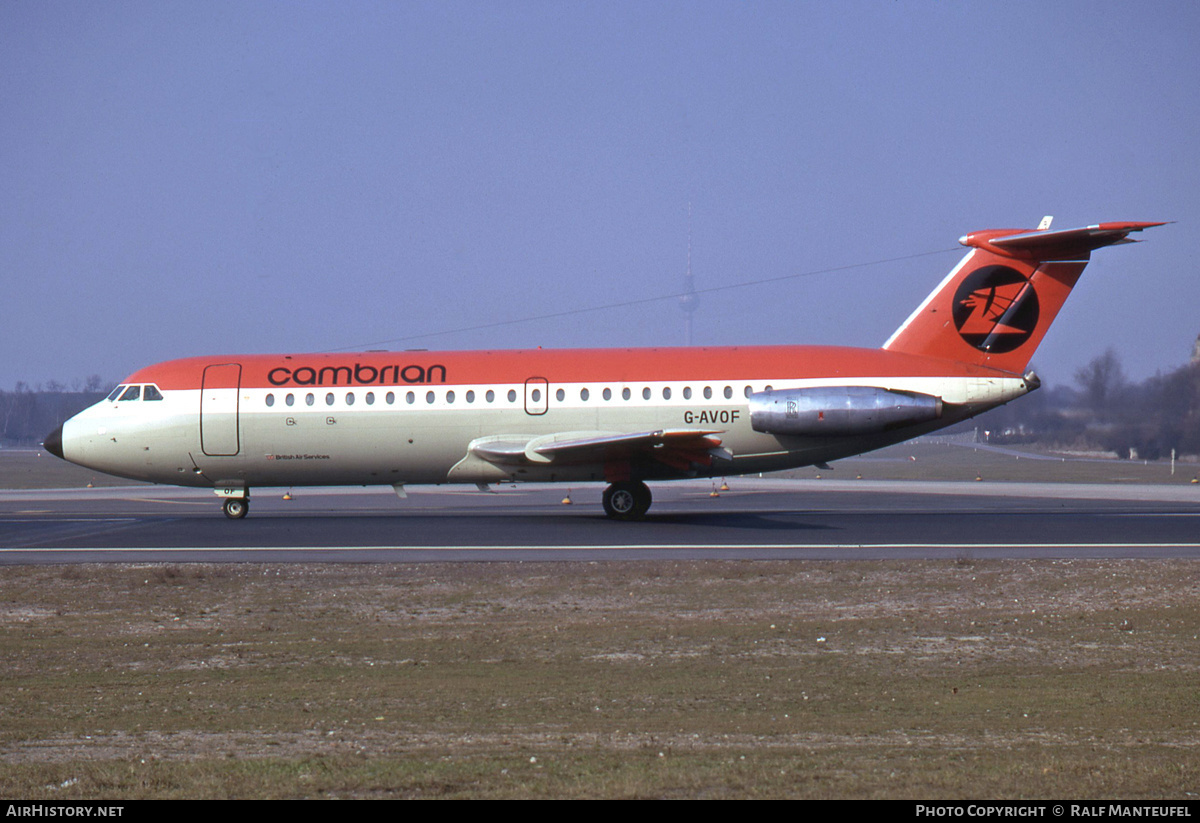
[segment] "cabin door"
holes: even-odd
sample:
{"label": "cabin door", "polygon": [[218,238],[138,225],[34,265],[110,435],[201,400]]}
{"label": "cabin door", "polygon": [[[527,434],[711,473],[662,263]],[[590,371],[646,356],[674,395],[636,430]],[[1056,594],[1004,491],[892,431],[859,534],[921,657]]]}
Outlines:
{"label": "cabin door", "polygon": [[221,364],[206,366],[203,375],[200,414],[201,451],[208,456],[235,456],[240,452],[239,419],[240,364]]}

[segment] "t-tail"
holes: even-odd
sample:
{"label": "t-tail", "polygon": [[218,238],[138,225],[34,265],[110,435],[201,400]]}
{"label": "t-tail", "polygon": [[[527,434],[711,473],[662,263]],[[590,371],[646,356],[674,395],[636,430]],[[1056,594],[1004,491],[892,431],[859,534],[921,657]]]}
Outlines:
{"label": "t-tail", "polygon": [[1091,251],[1104,246],[1135,242],[1127,235],[1165,223],[1147,222],[1114,222],[1067,230],[1049,230],[1051,218],[1046,217],[1037,230],[1019,229],[984,230],[969,234],[958,241],[972,250],[882,347],[886,350],[983,365],[1018,374],[1023,372],[1089,260]]}

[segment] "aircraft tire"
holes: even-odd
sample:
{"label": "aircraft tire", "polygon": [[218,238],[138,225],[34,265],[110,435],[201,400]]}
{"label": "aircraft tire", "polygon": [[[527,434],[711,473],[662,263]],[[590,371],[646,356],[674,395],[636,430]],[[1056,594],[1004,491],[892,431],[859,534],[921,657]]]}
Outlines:
{"label": "aircraft tire", "polygon": [[247,515],[249,507],[249,500],[242,498],[227,498],[223,505],[223,510],[226,516],[231,519],[242,519]]}
{"label": "aircraft tire", "polygon": [[638,520],[645,516],[652,502],[652,497],[649,488],[642,482],[623,481],[612,484],[606,488],[603,497],[603,504],[606,515],[612,519],[623,520]]}

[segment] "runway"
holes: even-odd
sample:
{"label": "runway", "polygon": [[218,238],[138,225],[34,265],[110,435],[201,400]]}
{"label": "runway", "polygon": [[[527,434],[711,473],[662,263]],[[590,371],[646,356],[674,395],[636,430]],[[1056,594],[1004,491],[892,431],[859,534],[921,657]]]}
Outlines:
{"label": "runway", "polygon": [[599,505],[602,486],[521,485],[481,491],[471,487],[412,487],[403,501],[388,489],[297,489],[288,501],[281,490],[254,490],[249,518],[233,522],[221,515],[218,499],[209,491],[144,486],[101,489],[0,492],[0,564],[115,562],[399,562],[684,559],[839,559],[1200,557],[1200,487],[1184,486],[780,480],[739,478],[715,498],[711,481],[654,484],[655,503],[645,521],[625,523],[606,520]]}

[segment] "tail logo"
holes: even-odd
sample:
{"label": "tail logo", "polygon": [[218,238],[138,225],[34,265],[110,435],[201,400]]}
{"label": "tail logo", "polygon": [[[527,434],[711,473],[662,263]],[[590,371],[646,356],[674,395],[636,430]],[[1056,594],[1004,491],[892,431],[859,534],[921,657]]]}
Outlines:
{"label": "tail logo", "polygon": [[1039,315],[1038,299],[1032,284],[1019,272],[1006,266],[992,265],[982,267],[970,273],[957,288],[953,304],[953,320],[961,338],[976,349],[991,353],[1005,353],[1015,350],[1028,340],[1036,328]]}

